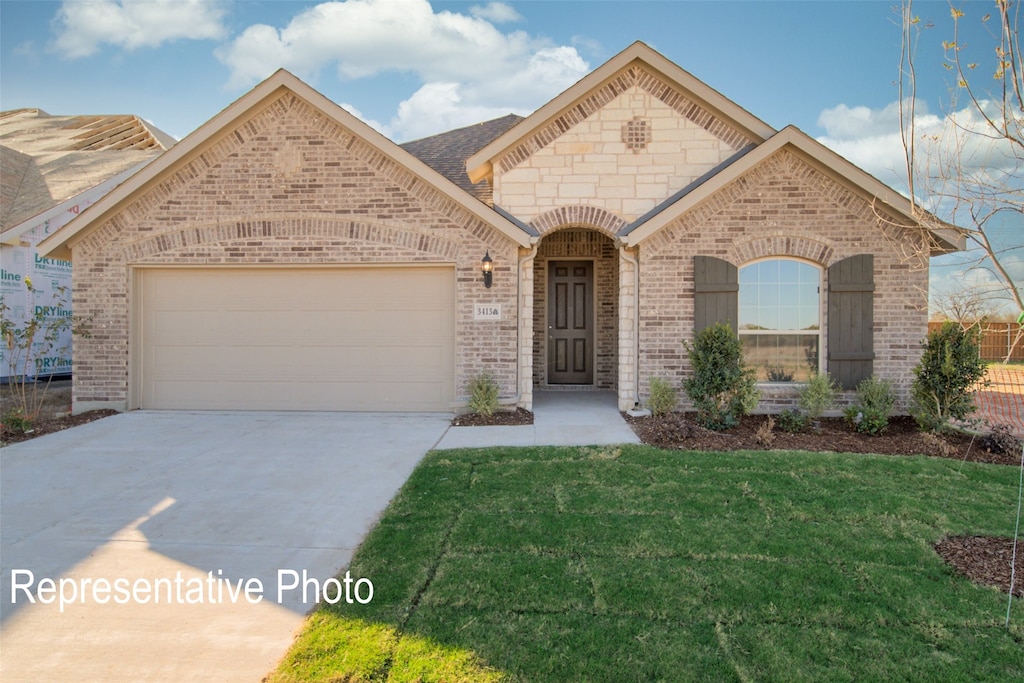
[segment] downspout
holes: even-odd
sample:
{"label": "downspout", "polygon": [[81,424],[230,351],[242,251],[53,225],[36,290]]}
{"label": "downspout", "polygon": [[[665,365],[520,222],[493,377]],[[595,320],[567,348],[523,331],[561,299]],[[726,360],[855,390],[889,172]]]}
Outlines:
{"label": "downspout", "polygon": [[639,361],[640,344],[639,336],[640,324],[640,275],[638,259],[629,255],[627,246],[620,242],[620,253],[623,259],[634,267],[634,301],[635,299],[634,323],[635,327],[634,332],[634,359],[635,363],[634,374],[635,379],[634,383],[635,389],[634,401],[637,408],[640,404],[639,397],[640,378],[639,380],[640,360]]}

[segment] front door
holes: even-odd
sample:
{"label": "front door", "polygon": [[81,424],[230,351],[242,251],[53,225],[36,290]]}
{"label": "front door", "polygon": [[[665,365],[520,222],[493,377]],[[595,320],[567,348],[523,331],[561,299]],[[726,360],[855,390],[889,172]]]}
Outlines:
{"label": "front door", "polygon": [[547,380],[549,384],[592,384],[594,356],[593,289],[593,263],[589,261],[550,261],[549,266],[548,323],[549,327]]}

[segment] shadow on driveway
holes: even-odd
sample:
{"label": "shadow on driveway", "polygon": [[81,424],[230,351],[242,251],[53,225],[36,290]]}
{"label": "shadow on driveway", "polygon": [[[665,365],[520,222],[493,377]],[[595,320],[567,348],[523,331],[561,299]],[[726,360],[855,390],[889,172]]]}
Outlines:
{"label": "shadow on driveway", "polygon": [[[0,449],[0,622],[4,644],[0,661],[0,679],[259,680],[285,651],[304,616],[315,604],[314,588],[346,567],[354,550],[426,451],[435,445],[447,429],[450,415],[430,414],[137,412],[112,417]],[[12,578],[35,594],[41,579],[65,580],[50,604],[30,604],[25,590],[16,590],[12,604]],[[279,571],[291,583],[291,571],[311,579],[305,594],[298,588],[278,594]],[[262,600],[254,605],[236,591],[239,582],[262,586]],[[388,577],[364,577],[378,583]]]}

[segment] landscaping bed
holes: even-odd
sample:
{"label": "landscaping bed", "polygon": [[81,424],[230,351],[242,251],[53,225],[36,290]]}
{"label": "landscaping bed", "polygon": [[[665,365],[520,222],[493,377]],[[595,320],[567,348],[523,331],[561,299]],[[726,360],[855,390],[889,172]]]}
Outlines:
{"label": "landscaping bed", "polygon": [[765,444],[758,434],[767,419],[765,415],[749,415],[742,417],[737,427],[720,432],[705,429],[696,424],[692,414],[668,413],[664,415],[634,418],[626,414],[622,415],[644,443],[662,448],[707,451],[760,450],[778,449],[823,452],[869,453],[892,455],[924,455],[995,464],[1018,465],[1021,459],[1021,450],[1003,453],[987,451],[983,439],[968,433],[954,433],[939,435],[923,433],[913,419],[905,416],[893,417],[884,433],[877,436],[859,433],[844,418],[822,418],[819,432],[808,429],[798,433],[789,433],[776,426],[771,432],[771,444]]}

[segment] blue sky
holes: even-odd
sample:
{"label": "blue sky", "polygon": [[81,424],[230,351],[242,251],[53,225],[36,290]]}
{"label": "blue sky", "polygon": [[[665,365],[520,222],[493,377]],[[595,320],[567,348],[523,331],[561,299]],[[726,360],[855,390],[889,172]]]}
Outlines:
{"label": "blue sky", "polygon": [[[185,136],[282,65],[398,142],[513,113],[528,114],[634,41],[642,40],[776,129],[795,124],[890,185],[900,188],[902,159],[895,108],[900,49],[895,0],[668,2],[583,1],[429,2],[425,0],[350,0],[346,2],[155,0],[72,0],[68,2],[0,0],[0,110],[34,106],[53,114],[137,114],[178,139]],[[920,113],[938,127],[948,106],[952,75],[943,69],[942,41],[953,36],[948,2],[916,1],[914,12],[935,25],[923,35],[918,54]],[[992,2],[958,2],[968,15],[960,41],[970,46],[991,46],[979,17],[992,9]],[[957,266],[938,264],[939,277],[958,277]],[[989,53],[971,55],[984,66]]]}

